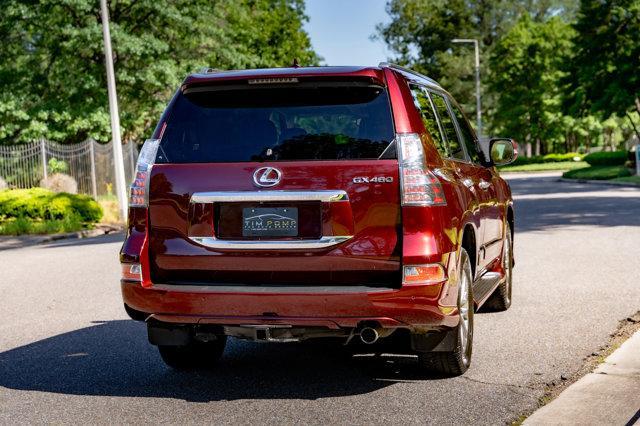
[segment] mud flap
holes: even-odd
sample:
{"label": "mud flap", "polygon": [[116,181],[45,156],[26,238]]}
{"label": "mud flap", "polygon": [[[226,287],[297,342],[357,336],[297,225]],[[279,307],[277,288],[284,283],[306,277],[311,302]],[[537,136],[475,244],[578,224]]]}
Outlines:
{"label": "mud flap", "polygon": [[191,337],[190,328],[185,325],[163,324],[159,324],[156,322],[149,322],[147,328],[149,341],[152,345],[163,346],[185,346],[191,342]]}
{"label": "mud flap", "polygon": [[446,331],[436,332],[429,332],[425,334],[411,334],[411,346],[414,351],[419,352],[449,352],[454,351],[457,341],[457,328]]}

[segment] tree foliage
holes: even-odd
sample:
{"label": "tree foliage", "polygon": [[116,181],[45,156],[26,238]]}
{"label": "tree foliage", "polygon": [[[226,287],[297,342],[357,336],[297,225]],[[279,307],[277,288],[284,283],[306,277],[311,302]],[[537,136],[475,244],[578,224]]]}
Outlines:
{"label": "tree foliage", "polygon": [[[186,74],[206,66],[220,69],[283,66],[290,65],[295,56],[304,65],[316,64],[320,59],[312,50],[309,38],[302,26],[306,18],[303,0],[112,0],[109,4],[113,49],[123,138],[141,139],[148,134],[176,87]],[[100,9],[98,0],[5,0],[0,18],[0,92],[0,143],[26,142],[42,137],[63,142],[76,142],[91,137],[103,142],[110,139],[108,106]]]}
{"label": "tree foliage", "polygon": [[523,15],[516,25],[499,41],[490,58],[490,64],[492,71],[490,90],[498,94],[494,114],[493,126],[523,142],[534,142],[536,146],[535,155],[543,154],[545,150],[541,145],[542,141],[554,140],[563,129],[562,114],[562,90],[561,81],[566,75],[561,69],[571,52],[573,31],[570,25],[556,17],[544,22],[535,22],[527,15]]}
{"label": "tree foliage", "polygon": [[463,105],[468,112],[475,112],[473,70],[473,54],[468,45],[455,45],[450,41],[455,38],[476,38],[480,41],[482,86],[483,120],[490,133],[511,136],[534,145],[534,155],[547,152],[588,150],[598,145],[614,151],[640,127],[640,0],[453,0],[446,2],[435,0],[386,0],[391,22],[377,27],[377,37],[385,41],[393,55],[392,60],[414,68],[440,81]]}
{"label": "tree foliage", "polygon": [[607,116],[614,113],[624,116],[629,109],[635,107],[640,114],[640,0],[582,0],[575,28],[577,32],[575,39],[576,54],[571,63],[571,70],[574,74],[573,87],[576,91],[573,97],[576,109],[589,109]]}
{"label": "tree foliage", "polygon": [[[576,7],[575,0],[452,0],[445,2],[438,0],[387,0],[387,11],[391,18],[390,24],[378,25],[376,37],[384,41],[393,54],[392,61],[409,66],[437,80],[451,92],[463,105],[466,111],[475,113],[475,92],[473,51],[471,45],[453,44],[452,38],[475,38],[479,40],[482,54],[481,67],[484,82],[490,74],[490,68],[484,59],[488,57],[499,39],[508,32],[521,16],[528,15],[535,21],[542,21],[554,16],[573,17]],[[486,110],[491,110],[494,96],[483,85],[483,103]]]}

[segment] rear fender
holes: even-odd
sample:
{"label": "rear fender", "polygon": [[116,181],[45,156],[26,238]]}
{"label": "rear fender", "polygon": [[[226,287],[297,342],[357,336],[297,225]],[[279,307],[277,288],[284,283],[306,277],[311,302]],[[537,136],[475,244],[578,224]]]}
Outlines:
{"label": "rear fender", "polygon": [[452,250],[448,257],[446,265],[448,279],[446,284],[443,287],[439,303],[442,311],[447,313],[451,313],[457,309],[458,289],[458,283],[457,281],[459,265],[460,253],[465,230],[469,226],[472,228],[476,238],[476,248],[475,250],[476,260],[479,253],[478,245],[478,224],[473,219],[473,215],[469,212],[463,216],[464,219],[461,226],[454,231],[456,236]]}

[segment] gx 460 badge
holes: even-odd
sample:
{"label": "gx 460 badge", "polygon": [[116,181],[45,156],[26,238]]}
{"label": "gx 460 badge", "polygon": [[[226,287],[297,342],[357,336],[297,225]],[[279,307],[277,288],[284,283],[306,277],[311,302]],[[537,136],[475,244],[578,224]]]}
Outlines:
{"label": "gx 460 badge", "polygon": [[353,178],[353,182],[356,183],[392,183],[393,181],[393,177],[384,176],[368,177],[362,176],[358,176]]}

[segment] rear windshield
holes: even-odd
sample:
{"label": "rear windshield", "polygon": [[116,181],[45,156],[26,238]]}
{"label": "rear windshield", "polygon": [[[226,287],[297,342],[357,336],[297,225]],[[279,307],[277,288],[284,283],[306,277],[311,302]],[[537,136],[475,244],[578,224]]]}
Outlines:
{"label": "rear windshield", "polygon": [[308,86],[297,84],[291,87],[263,88],[199,88],[192,92],[180,93],[174,103],[158,153],[157,163],[241,162],[264,161],[362,159],[395,158],[395,150],[390,145],[395,137],[387,92],[383,87],[360,84],[345,84],[338,86]]}

